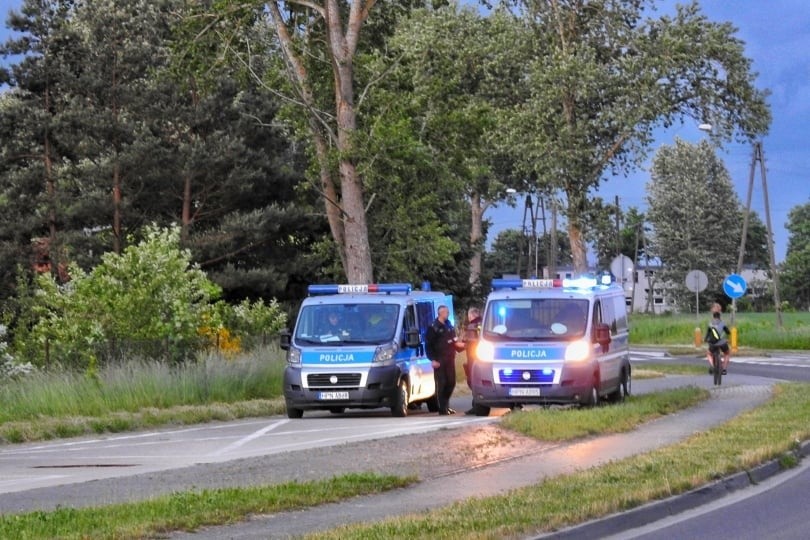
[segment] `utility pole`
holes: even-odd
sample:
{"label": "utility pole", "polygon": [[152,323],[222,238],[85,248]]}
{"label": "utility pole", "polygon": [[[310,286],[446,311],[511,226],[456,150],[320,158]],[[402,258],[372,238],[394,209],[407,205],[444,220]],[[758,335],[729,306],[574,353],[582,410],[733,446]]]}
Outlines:
{"label": "utility pole", "polygon": [[556,278],[557,243],[557,209],[556,196],[552,195],[551,200],[551,216],[550,241],[549,278]]}
{"label": "utility pole", "polygon": [[765,208],[767,235],[767,241],[770,267],[772,275],[774,290],[774,301],[778,328],[783,328],[783,323],[780,304],[778,271],[775,262],[774,245],[774,237],[771,222],[764,157],[762,148],[762,144],[759,140],[754,145],[749,177],[749,182],[747,195],[746,210],[744,218],[740,248],[737,267],[737,274],[741,273],[743,263],[749,218],[756,165],[759,161],[763,192],[763,201]]}

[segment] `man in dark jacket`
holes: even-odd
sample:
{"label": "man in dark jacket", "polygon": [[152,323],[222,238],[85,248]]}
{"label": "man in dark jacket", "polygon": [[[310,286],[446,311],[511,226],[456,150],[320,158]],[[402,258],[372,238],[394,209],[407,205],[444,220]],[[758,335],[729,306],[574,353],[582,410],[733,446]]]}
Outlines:
{"label": "man in dark jacket", "polygon": [[436,319],[428,329],[426,336],[426,352],[433,366],[436,385],[436,394],[438,401],[439,415],[446,415],[456,413],[449,406],[450,399],[456,384],[455,357],[459,346],[455,331],[448,319],[449,315],[449,308],[443,305],[438,307],[438,314]]}

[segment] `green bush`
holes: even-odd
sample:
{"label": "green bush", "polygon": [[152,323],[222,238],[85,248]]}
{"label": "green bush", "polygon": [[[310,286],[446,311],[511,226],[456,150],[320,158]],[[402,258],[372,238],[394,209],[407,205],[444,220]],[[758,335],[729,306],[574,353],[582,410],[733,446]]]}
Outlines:
{"label": "green bush", "polygon": [[32,308],[34,325],[28,338],[38,344],[38,356],[30,359],[40,364],[57,362],[62,365],[85,368],[94,365],[100,346],[118,342],[158,342],[163,355],[173,360],[181,359],[193,353],[199,345],[198,330],[212,310],[211,302],[219,296],[220,289],[207,278],[204,272],[192,264],[190,251],[179,248],[179,227],[165,229],[153,226],[146,229],[143,240],[127,248],[123,254],[106,253],[100,264],[88,273],[75,266],[70,267],[71,281],[61,286],[48,274],[39,275]]}

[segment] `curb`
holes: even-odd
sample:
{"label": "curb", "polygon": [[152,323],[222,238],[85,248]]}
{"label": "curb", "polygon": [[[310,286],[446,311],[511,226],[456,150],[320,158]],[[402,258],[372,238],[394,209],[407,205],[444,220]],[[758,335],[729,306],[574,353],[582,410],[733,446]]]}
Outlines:
{"label": "curb", "polygon": [[[641,506],[550,533],[532,537],[532,540],[600,538],[618,534],[669,517],[714,501],[733,492],[759,483],[787,470],[780,464],[780,458],[775,458],[748,470],[742,471],[688,492],[665,499],[647,503]],[[798,444],[797,448],[785,454],[797,460],[810,456],[810,440]]]}

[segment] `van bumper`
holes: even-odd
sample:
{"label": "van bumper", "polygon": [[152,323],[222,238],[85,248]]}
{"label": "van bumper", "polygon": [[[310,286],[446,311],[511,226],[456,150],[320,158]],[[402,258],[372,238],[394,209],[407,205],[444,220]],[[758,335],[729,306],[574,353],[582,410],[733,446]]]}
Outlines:
{"label": "van bumper", "polygon": [[[593,363],[563,365],[559,384],[507,384],[497,383],[493,375],[493,364],[478,362],[473,368],[471,385],[474,404],[495,408],[510,408],[520,405],[584,404],[589,402],[594,381],[598,380],[597,366]],[[503,365],[498,365],[498,369],[503,369]]]}
{"label": "van bumper", "polygon": [[[311,381],[314,375],[320,380],[335,375],[340,379],[349,374],[359,374],[366,370],[330,371],[314,371],[288,367],[284,373],[283,391],[287,406],[303,410],[328,410],[334,408],[371,408],[390,407],[396,397],[401,371],[398,365],[369,368],[365,387],[355,386],[320,384],[313,386]],[[304,387],[302,377],[307,377],[310,382],[309,388]]]}

